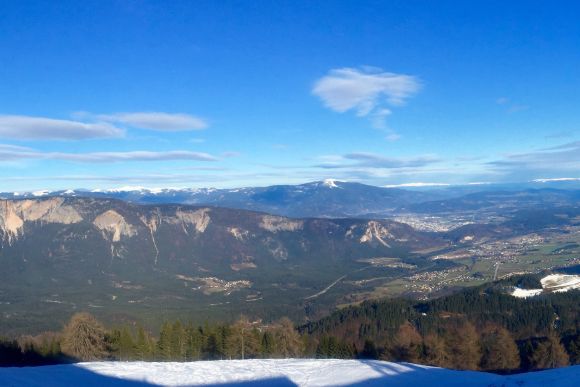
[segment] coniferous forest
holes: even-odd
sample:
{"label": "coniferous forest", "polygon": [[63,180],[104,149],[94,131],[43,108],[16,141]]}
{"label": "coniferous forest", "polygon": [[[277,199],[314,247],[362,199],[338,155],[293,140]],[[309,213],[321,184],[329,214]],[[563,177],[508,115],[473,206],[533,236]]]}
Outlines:
{"label": "coniferous forest", "polygon": [[0,365],[22,366],[93,360],[193,361],[198,360],[305,357],[375,359],[410,362],[459,369],[481,370],[506,373],[553,368],[580,363],[580,292],[556,293],[525,299],[515,298],[504,291],[510,283],[522,284],[530,280],[523,277],[465,290],[445,297],[423,302],[401,299],[389,299],[369,302],[339,310],[324,319],[298,326],[286,317],[268,324],[242,316],[235,322],[197,325],[180,321],[166,321],[156,333],[136,323],[107,328],[89,313],[76,313],[60,332],[46,332],[39,335],[3,339],[0,343]]}

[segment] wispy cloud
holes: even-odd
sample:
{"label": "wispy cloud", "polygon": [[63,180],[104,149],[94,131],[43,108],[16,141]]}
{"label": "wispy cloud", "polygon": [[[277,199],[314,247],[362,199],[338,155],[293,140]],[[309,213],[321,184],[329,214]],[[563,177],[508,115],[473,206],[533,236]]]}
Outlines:
{"label": "wispy cloud", "polygon": [[372,153],[360,152],[356,152],[339,156],[329,159],[327,155],[323,163],[316,165],[320,168],[334,169],[358,167],[387,169],[410,168],[423,167],[440,161],[440,159],[434,156],[423,156],[408,158],[396,158],[379,155]]}
{"label": "wispy cloud", "polygon": [[532,180],[534,182],[540,183],[559,182],[573,182],[580,181],[580,178],[574,177],[566,177],[562,178],[540,178]]}
{"label": "wispy cloud", "polygon": [[103,121],[121,124],[136,128],[170,132],[181,131],[201,130],[208,127],[207,121],[201,118],[189,114],[179,113],[151,112],[128,112],[124,113],[104,114],[95,116],[98,120]]}
{"label": "wispy cloud", "polygon": [[399,140],[401,137],[402,136],[395,132],[388,132],[385,138],[388,141],[393,142]]}
{"label": "wispy cloud", "polygon": [[90,123],[73,120],[66,120],[38,117],[15,115],[0,115],[0,137],[21,140],[78,140],[100,138],[116,138],[121,137],[125,134],[123,130],[110,123],[104,122],[98,122]]}
{"label": "wispy cloud", "polygon": [[388,188],[406,188],[404,187],[411,188],[434,187],[442,187],[451,186],[451,184],[447,183],[435,183],[417,182],[414,182],[410,183],[406,183],[396,184],[386,185],[383,187]]}
{"label": "wispy cloud", "polygon": [[508,98],[506,97],[501,97],[496,100],[496,104],[506,107],[508,113],[514,113],[527,110],[529,109],[529,106],[523,104],[515,103]]}
{"label": "wispy cloud", "polygon": [[316,81],[312,93],[320,98],[326,107],[334,111],[342,113],[353,110],[357,116],[370,118],[373,126],[384,129],[386,117],[392,113],[389,107],[403,105],[407,99],[417,93],[420,88],[420,82],[415,76],[386,72],[378,68],[368,67],[358,68],[343,68],[330,70],[328,74]]}
{"label": "wispy cloud", "polygon": [[241,154],[240,152],[232,151],[222,152],[221,156],[225,158],[232,158],[241,156]]}
{"label": "wispy cloud", "polygon": [[43,152],[28,148],[0,144],[0,161],[31,160],[56,160],[89,163],[109,163],[133,161],[159,161],[182,160],[207,161],[216,161],[219,159],[207,153],[200,152],[184,151],[181,150],[160,152],[148,151],[108,152],[71,153],[69,152]]}
{"label": "wispy cloud", "polygon": [[554,139],[569,138],[573,137],[573,133],[570,131],[559,131],[546,135],[545,138],[548,139]]}
{"label": "wispy cloud", "polygon": [[435,163],[440,161],[440,159],[434,156],[429,155],[410,158],[393,158],[375,154],[373,153],[359,152],[357,153],[352,153],[344,155],[345,159],[358,161],[359,165],[378,168],[391,168],[414,167],[420,167]]}
{"label": "wispy cloud", "polygon": [[555,178],[559,177],[563,174],[580,170],[580,141],[575,141],[551,147],[523,153],[517,153],[505,155],[502,159],[486,163],[492,168],[502,173],[507,177],[512,177],[516,176],[527,179],[532,179],[542,177],[547,177],[544,175],[550,175]]}
{"label": "wispy cloud", "polygon": [[126,128],[131,128],[170,132],[198,130],[207,128],[208,124],[206,120],[187,114],[180,113],[176,114],[160,112],[139,112],[106,114],[96,115],[85,112],[75,112],[70,119],[60,119],[20,115],[0,115],[0,138],[4,138],[20,140],[79,140],[124,137]]}

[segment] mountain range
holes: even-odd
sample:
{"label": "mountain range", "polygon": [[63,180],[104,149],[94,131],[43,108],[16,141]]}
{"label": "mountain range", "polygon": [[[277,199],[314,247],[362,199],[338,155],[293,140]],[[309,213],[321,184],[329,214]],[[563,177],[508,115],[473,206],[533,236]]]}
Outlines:
{"label": "mountain range", "polygon": [[[506,272],[532,272],[575,262],[580,223],[579,190],[550,188],[495,189],[467,188],[427,190],[409,190],[375,187],[331,180],[300,185],[230,190],[169,190],[124,189],[104,191],[68,191],[2,194],[0,201],[0,259],[4,265],[0,275],[0,304],[3,308],[0,329],[4,332],[28,332],[60,326],[75,310],[89,310],[107,322],[140,320],[153,325],[166,318],[182,318],[200,322],[204,319],[235,319],[243,312],[255,318],[289,316],[299,321],[320,318],[339,305],[346,305],[390,294],[425,295],[464,283],[480,283],[497,275],[496,259],[504,263]],[[537,244],[550,240],[549,258],[539,255]]]}
{"label": "mountain range", "polygon": [[570,205],[578,202],[580,198],[578,181],[557,181],[535,182],[520,184],[479,184],[459,186],[444,186],[409,188],[378,187],[357,183],[327,179],[327,180],[297,185],[281,185],[227,189],[204,188],[196,189],[191,188],[175,189],[170,188],[150,189],[142,187],[122,187],[114,189],[72,189],[55,191],[11,192],[0,193],[0,198],[7,199],[50,197],[84,197],[117,199],[142,204],[173,204],[206,205],[265,212],[282,216],[297,217],[383,217],[403,212],[434,213],[454,211],[477,210],[493,207],[527,207],[541,205]]}
{"label": "mountain range", "polygon": [[[275,314],[316,314],[315,305],[335,304],[338,294],[324,297],[334,281],[352,272],[353,279],[379,275],[395,277],[410,268],[426,266],[428,262],[412,251],[446,246],[446,242],[440,236],[415,230],[408,225],[387,220],[290,218],[250,211],[215,207],[178,205],[140,205],[112,199],[47,197],[42,199],[0,200],[0,260],[4,263],[0,278],[0,302],[4,308],[3,331],[18,328],[51,310],[54,316],[78,309],[92,309],[119,317],[132,309],[142,315],[159,307],[168,314],[201,313],[215,317],[235,315],[245,310],[273,309]],[[369,259],[388,256],[391,261],[375,266]]]}

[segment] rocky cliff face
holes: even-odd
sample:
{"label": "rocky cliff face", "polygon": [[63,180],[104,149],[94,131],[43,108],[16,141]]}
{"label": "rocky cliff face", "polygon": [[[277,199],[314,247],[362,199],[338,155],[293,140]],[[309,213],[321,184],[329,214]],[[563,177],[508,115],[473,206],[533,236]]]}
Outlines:
{"label": "rocky cliff face", "polygon": [[93,223],[98,229],[102,231],[105,239],[110,239],[114,242],[120,242],[122,237],[130,237],[136,234],[135,227],[128,223],[122,215],[113,210],[109,210],[96,217]]}
{"label": "rocky cliff face", "polygon": [[24,200],[20,201],[0,200],[0,233],[2,236],[2,241],[11,244],[24,234],[23,230],[25,223],[30,222],[70,224],[80,222],[84,219],[72,206],[65,204],[63,198],[50,198],[39,200]]}
{"label": "rocky cliff face", "polygon": [[[313,219],[294,219],[240,210],[178,206],[142,206],[106,199],[47,198],[34,200],[0,200],[0,244],[6,251],[23,239],[33,240],[39,236],[34,234],[48,225],[55,225],[51,232],[58,228],[88,235],[99,235],[102,241],[112,246],[123,247],[129,258],[136,249],[141,256],[155,256],[155,263],[169,256],[182,256],[193,250],[198,259],[234,261],[241,255],[245,257],[251,256],[254,264],[269,257],[276,260],[301,259],[306,256],[324,253],[341,256],[339,246],[348,247],[347,251],[361,249],[363,256],[369,248],[383,252],[396,248],[414,248],[418,245],[437,243],[425,236],[402,224],[384,221]],[[76,248],[83,249],[82,240],[76,239]],[[75,230],[70,228],[76,225],[81,228]],[[54,234],[54,240],[58,241],[59,236]],[[106,251],[116,250],[112,247]]]}
{"label": "rocky cliff face", "polygon": [[[50,308],[78,309],[116,307],[125,312],[139,308],[163,307],[179,305],[186,310],[203,306],[209,317],[220,304],[241,310],[254,305],[260,309],[264,298],[281,308],[295,307],[309,297],[350,272],[379,276],[371,269],[360,270],[364,258],[392,256],[404,258],[413,250],[423,247],[433,247],[442,242],[428,234],[418,233],[408,226],[394,222],[347,219],[294,219],[243,210],[175,205],[137,205],[109,199],[81,198],[45,198],[21,200],[1,200],[0,208],[0,304],[13,310],[9,316],[24,316],[23,311]],[[24,298],[19,295],[27,292],[34,293]]]}

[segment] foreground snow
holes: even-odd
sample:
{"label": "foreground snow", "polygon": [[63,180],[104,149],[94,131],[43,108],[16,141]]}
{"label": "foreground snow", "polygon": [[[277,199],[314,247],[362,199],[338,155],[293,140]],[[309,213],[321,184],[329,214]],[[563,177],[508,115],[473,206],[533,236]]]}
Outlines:
{"label": "foreground snow", "polygon": [[580,379],[580,366],[570,367],[546,371],[506,376],[467,371],[457,371],[411,364],[375,361],[286,359],[284,360],[254,360],[214,361],[183,363],[115,362],[98,362],[51,366],[19,368],[0,368],[0,386],[79,386],[83,387],[111,385],[124,387],[143,386],[184,386],[207,385],[238,386],[401,386],[484,386],[526,387],[545,386],[555,387],[577,386]]}

